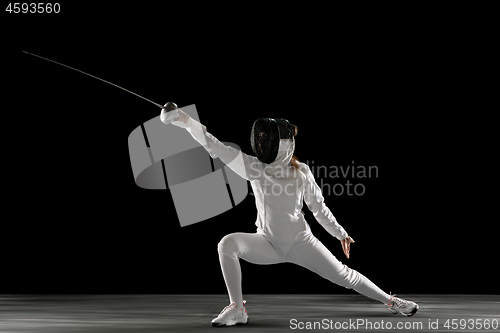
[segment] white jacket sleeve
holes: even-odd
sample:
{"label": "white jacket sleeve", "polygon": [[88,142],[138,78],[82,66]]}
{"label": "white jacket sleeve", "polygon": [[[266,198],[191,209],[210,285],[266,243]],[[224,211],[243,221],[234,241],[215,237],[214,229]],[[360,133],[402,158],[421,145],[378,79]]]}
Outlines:
{"label": "white jacket sleeve", "polygon": [[254,179],[259,171],[259,164],[262,164],[256,157],[248,155],[235,148],[225,145],[216,138],[213,135],[206,131],[206,127],[197,121],[189,117],[185,127],[195,140],[199,142],[210,154],[212,158],[219,158],[238,175],[247,180],[251,180]]}
{"label": "white jacket sleeve", "polygon": [[307,165],[305,165],[306,170],[305,171],[306,176],[305,187],[304,200],[318,222],[333,236],[340,240],[344,239],[349,235],[337,221],[329,209],[325,204],[321,189],[316,182],[312,173]]}

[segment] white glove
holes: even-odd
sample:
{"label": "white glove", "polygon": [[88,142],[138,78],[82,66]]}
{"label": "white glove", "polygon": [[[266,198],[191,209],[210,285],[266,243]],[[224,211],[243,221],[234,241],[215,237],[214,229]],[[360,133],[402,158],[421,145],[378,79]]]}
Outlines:
{"label": "white glove", "polygon": [[170,111],[167,112],[165,108],[162,108],[161,114],[160,117],[161,121],[165,124],[168,124],[174,120],[174,118],[175,118],[179,117],[178,110],[179,109],[177,109]]}
{"label": "white glove", "polygon": [[172,121],[172,124],[182,128],[184,128],[188,127],[188,124],[187,123],[190,118],[186,118],[185,122],[181,120],[182,118],[181,116],[181,119],[174,121]]}
{"label": "white glove", "polygon": [[162,108],[162,112],[160,116],[161,121],[166,124],[171,123],[177,126],[182,128],[186,128],[189,126],[191,118],[188,114],[184,113],[181,109],[177,108],[177,109],[170,111],[166,112],[166,110]]}

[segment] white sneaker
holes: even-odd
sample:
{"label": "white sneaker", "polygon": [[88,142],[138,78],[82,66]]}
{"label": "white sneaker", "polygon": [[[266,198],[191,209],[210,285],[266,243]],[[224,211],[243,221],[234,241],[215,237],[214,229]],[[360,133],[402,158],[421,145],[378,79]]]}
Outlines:
{"label": "white sneaker", "polygon": [[393,296],[392,294],[388,304],[387,305],[390,311],[394,314],[396,314],[400,313],[401,315],[408,316],[412,316],[418,311],[419,307],[416,303],[411,301],[405,300]]}
{"label": "white sneaker", "polygon": [[243,300],[243,308],[237,308],[234,302],[224,308],[221,312],[216,318],[211,321],[212,325],[217,327],[224,326],[243,325],[247,323],[248,319],[247,311],[245,305],[247,301]]}

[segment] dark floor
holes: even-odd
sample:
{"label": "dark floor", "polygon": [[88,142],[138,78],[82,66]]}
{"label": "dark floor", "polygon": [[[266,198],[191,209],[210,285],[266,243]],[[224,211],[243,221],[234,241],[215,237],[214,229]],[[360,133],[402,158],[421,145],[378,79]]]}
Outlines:
{"label": "dark floor", "polygon": [[[401,330],[412,331],[484,331],[500,332],[500,295],[397,295],[415,301],[420,305],[420,309],[415,316],[407,318],[400,315],[394,315],[383,305],[359,295],[255,295],[245,295],[249,317],[248,325],[225,328],[212,328],[210,322],[228,303],[227,295],[0,295],[0,332],[139,332],[143,333],[156,332],[195,332],[221,330],[227,332],[271,332],[305,330],[316,322],[321,322],[315,327],[321,331],[398,331],[398,325],[404,325]],[[479,323],[485,324],[487,321],[490,325],[489,329],[479,328]],[[444,326],[449,319],[450,329]],[[428,326],[432,322],[432,329]]]}

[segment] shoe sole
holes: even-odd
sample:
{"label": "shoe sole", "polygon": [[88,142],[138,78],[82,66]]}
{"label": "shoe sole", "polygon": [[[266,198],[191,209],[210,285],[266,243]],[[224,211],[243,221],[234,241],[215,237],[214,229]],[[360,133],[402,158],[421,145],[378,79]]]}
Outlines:
{"label": "shoe sole", "polygon": [[405,316],[409,317],[414,315],[417,311],[418,311],[419,307],[417,303],[415,307],[409,314],[405,314]]}
{"label": "shoe sole", "polygon": [[239,322],[235,324],[231,325],[222,324],[216,323],[211,323],[212,327],[224,327],[239,326],[246,325],[248,322],[248,317],[247,320],[245,323]]}

